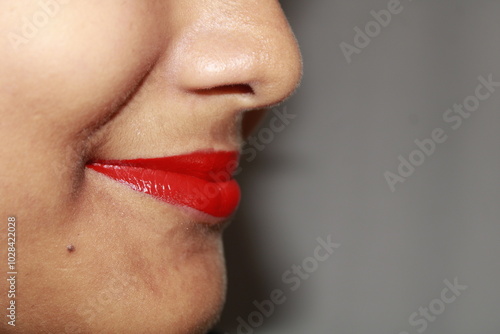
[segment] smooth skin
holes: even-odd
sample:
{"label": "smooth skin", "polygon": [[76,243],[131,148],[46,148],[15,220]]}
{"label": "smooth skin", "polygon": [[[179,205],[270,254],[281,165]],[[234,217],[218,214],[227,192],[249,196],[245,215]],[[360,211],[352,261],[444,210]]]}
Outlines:
{"label": "smooth skin", "polygon": [[[10,215],[17,218],[16,244],[17,252],[16,327],[7,325],[8,287],[4,279],[0,286],[0,333],[205,333],[218,318],[225,296],[225,272],[220,230],[209,228],[177,208],[136,192],[85,167],[86,162],[101,159],[127,159],[161,157],[203,150],[240,150],[242,113],[257,115],[258,110],[280,102],[295,90],[301,75],[301,63],[298,47],[277,0],[18,0],[0,2],[0,199],[0,272],[6,273],[7,220]],[[44,20],[42,4],[53,14]]]}

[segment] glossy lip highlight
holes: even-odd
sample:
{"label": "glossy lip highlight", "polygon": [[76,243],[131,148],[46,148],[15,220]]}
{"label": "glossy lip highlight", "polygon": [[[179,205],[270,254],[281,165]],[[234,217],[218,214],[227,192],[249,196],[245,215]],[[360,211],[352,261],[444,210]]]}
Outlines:
{"label": "glossy lip highlight", "polygon": [[239,186],[232,176],[238,165],[239,153],[230,151],[199,151],[190,154],[148,159],[118,160],[99,160],[89,163],[87,167],[94,170],[128,186],[134,190],[148,194],[167,203],[182,207],[187,207],[217,218],[227,218],[235,212],[240,199],[240,190]]}

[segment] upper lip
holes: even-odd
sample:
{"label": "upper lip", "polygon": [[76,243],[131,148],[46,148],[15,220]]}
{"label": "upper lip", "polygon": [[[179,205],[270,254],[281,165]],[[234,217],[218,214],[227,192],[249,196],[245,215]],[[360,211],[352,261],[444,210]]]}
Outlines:
{"label": "upper lip", "polygon": [[121,160],[95,160],[92,164],[110,165],[142,168],[182,174],[188,175],[209,181],[219,181],[213,177],[222,172],[229,180],[237,165],[232,164],[237,161],[239,156],[238,152],[228,151],[214,151],[204,150],[186,154],[156,158],[145,158]]}
{"label": "upper lip", "polygon": [[95,160],[86,166],[129,186],[135,190],[149,194],[168,203],[180,206],[189,207],[207,214],[211,216],[220,218],[230,216],[235,210],[238,204],[240,196],[239,187],[232,177],[232,174],[237,167],[237,161],[239,157],[239,153],[235,151],[197,151],[192,153],[161,158],[120,160]]}

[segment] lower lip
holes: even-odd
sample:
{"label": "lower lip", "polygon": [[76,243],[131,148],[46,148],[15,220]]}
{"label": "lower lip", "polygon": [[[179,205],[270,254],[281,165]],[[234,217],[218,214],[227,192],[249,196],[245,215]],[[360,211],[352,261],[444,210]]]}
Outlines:
{"label": "lower lip", "polygon": [[235,212],[240,199],[240,189],[237,183],[231,176],[237,166],[238,152],[196,152],[191,154],[163,158],[126,160],[107,160],[92,162],[86,166],[94,170],[128,186],[134,190],[150,195],[157,199],[176,206],[190,208],[216,218],[227,218]]}

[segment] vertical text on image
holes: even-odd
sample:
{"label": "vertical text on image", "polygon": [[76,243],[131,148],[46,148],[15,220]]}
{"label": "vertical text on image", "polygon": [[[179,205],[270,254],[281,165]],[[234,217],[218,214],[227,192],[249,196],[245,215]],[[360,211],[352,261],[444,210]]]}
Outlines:
{"label": "vertical text on image", "polygon": [[8,264],[7,281],[9,286],[7,294],[8,300],[9,300],[6,317],[9,318],[8,325],[12,326],[16,326],[16,282],[17,278],[16,257],[16,218],[12,216],[7,219],[8,226],[7,227],[7,235],[8,251],[7,256]]}

